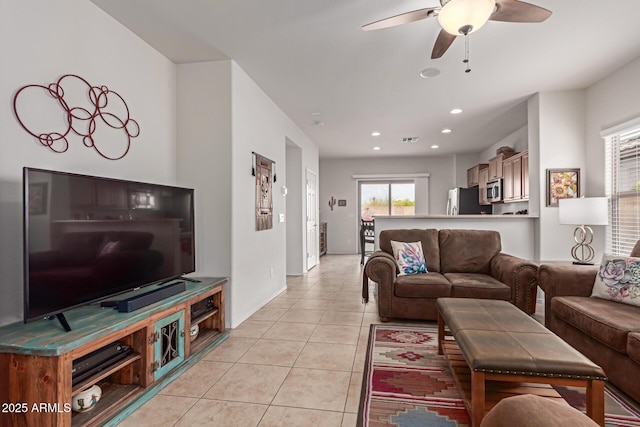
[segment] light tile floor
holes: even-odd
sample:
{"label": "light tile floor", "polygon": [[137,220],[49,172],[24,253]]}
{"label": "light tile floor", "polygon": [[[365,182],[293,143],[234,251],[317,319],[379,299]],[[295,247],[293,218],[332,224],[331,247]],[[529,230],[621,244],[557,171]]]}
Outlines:
{"label": "light tile floor", "polygon": [[[289,426],[351,427],[356,425],[369,325],[379,322],[374,297],[370,297],[371,303],[365,306],[361,302],[362,269],[359,255],[325,255],[320,263],[304,276],[288,277],[286,290],[230,333],[229,338],[121,423],[119,427],[210,426],[222,427]],[[539,301],[534,318],[543,323],[545,306]],[[402,324],[435,324],[435,322],[400,322]]]}
{"label": "light tile floor", "polygon": [[355,426],[359,402],[369,328],[370,323],[379,323],[375,303],[363,305],[361,301],[362,269],[358,255],[328,255],[321,257],[321,262],[304,276],[287,277],[287,289],[231,332],[229,338],[121,423],[121,427],[210,425],[239,427],[248,426]]}

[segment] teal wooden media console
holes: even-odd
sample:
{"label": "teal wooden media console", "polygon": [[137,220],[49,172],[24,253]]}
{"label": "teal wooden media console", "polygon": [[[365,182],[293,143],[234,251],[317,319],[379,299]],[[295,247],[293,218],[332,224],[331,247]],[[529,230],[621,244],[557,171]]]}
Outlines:
{"label": "teal wooden media console", "polygon": [[[184,292],[130,313],[123,313],[94,304],[70,310],[64,313],[73,331],[66,332],[57,321],[41,320],[27,324],[17,323],[0,327],[0,425],[34,427],[114,426],[228,337],[225,327],[224,308],[224,286],[227,282],[227,278],[201,278],[199,283],[188,282]],[[80,358],[117,341],[133,350],[125,357],[80,380],[72,381],[72,370]],[[102,388],[102,397],[91,411],[79,413],[71,411],[72,397],[97,383]],[[198,336],[191,342],[189,331],[196,323],[199,327]]]}

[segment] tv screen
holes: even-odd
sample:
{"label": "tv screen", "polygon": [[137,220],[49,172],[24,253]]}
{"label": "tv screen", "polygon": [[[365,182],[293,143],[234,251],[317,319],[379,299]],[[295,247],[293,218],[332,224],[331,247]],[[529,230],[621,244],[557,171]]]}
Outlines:
{"label": "tv screen", "polygon": [[193,189],[89,176],[24,167],[24,322],[59,314],[66,310],[136,288],[178,277],[195,270]]}

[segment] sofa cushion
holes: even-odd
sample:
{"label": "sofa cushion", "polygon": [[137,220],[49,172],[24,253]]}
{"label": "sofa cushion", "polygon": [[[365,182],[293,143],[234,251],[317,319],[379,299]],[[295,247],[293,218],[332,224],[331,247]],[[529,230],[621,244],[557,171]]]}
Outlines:
{"label": "sofa cushion", "polygon": [[627,349],[628,335],[630,331],[640,331],[640,308],[633,306],[595,298],[568,296],[564,297],[555,297],[551,299],[551,309],[554,315],[580,330],[600,342],[621,353],[626,354]]}
{"label": "sofa cushion", "polygon": [[444,276],[452,285],[451,297],[470,298],[493,299],[510,300],[512,291],[510,287],[494,278],[488,275],[473,273],[445,273]]}
{"label": "sofa cushion", "polygon": [[628,336],[627,351],[628,356],[633,360],[638,363],[640,363],[640,332],[630,332]]}
{"label": "sofa cushion", "polygon": [[401,242],[413,242],[420,241],[422,246],[423,252],[425,258],[427,270],[431,272],[440,272],[440,252],[438,238],[438,230],[432,229],[400,229],[398,230],[384,230],[380,232],[379,239],[380,249],[388,254],[393,255],[393,251],[391,245],[391,240]]}
{"label": "sofa cushion", "polygon": [[427,273],[426,265],[421,243],[420,241],[414,242],[399,242],[391,240],[391,242],[394,258],[399,270],[399,275],[408,275],[422,273]]}
{"label": "sofa cushion", "polygon": [[394,288],[395,295],[399,297],[414,298],[430,298],[447,297],[451,296],[451,284],[441,273],[429,272],[430,273],[402,276],[398,276]]}
{"label": "sofa cushion", "polygon": [[596,276],[591,296],[608,300],[611,300],[640,307],[640,258],[608,255],[604,255],[598,272]]}
{"label": "sofa cushion", "polygon": [[441,263],[441,273],[471,273],[490,274],[490,262],[492,258],[501,252],[501,240],[500,235],[497,231],[487,230],[439,230],[439,239]]}

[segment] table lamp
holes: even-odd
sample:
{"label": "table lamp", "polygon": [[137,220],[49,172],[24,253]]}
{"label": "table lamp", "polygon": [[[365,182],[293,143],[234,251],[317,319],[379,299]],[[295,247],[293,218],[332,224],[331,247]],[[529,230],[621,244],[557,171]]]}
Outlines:
{"label": "table lamp", "polygon": [[591,244],[593,240],[593,231],[589,225],[608,225],[608,201],[606,197],[592,197],[588,198],[559,199],[559,224],[577,225],[574,231],[574,239],[577,244],[572,247],[571,254],[574,260],[574,264],[585,265],[590,265],[595,253]]}

